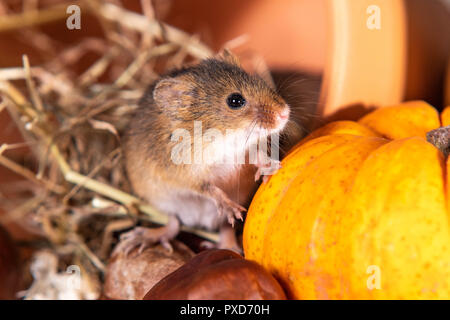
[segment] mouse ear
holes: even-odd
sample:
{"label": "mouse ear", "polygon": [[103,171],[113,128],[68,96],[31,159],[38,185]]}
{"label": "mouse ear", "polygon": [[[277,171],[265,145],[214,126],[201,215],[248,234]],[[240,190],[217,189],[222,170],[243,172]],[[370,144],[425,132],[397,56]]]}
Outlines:
{"label": "mouse ear", "polygon": [[171,108],[185,106],[189,104],[189,94],[190,89],[189,82],[178,78],[164,78],[159,81],[156,85],[153,91],[153,99],[157,105],[163,108]]}
{"label": "mouse ear", "polygon": [[241,65],[241,64],[237,56],[232,53],[232,52],[225,48],[218,54],[218,58],[224,61],[229,63],[240,67]]}

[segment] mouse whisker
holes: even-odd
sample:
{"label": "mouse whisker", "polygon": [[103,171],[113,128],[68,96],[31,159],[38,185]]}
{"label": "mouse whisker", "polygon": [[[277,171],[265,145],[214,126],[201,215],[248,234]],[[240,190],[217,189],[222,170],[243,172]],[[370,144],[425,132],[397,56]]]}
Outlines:
{"label": "mouse whisker", "polygon": [[[244,148],[248,147],[247,146],[248,141],[253,132],[254,128],[255,129],[257,122],[258,119],[255,119],[250,123],[249,128],[251,127],[251,128],[248,133],[244,144]],[[253,127],[252,125],[253,123]]]}
{"label": "mouse whisker", "polygon": [[[252,133],[257,123],[255,118],[251,123],[250,122],[249,128],[251,128],[248,133],[245,141],[244,148],[244,150],[247,146],[248,140]],[[238,202],[240,201],[239,197],[240,193],[240,180],[241,166],[238,166],[238,171],[237,190],[237,198]]]}

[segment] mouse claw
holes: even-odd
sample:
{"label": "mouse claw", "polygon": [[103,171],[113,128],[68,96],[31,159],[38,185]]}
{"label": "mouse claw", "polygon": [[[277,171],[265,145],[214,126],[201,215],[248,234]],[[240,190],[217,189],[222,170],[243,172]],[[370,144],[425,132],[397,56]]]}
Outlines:
{"label": "mouse claw", "polygon": [[227,212],[227,217],[229,224],[231,224],[233,228],[234,226],[235,220],[238,220],[236,219],[243,221],[243,217],[242,212],[246,212],[246,209],[240,205],[234,203],[234,206],[231,206]]}
{"label": "mouse claw", "polygon": [[256,182],[260,180],[258,179],[260,179],[262,175],[261,168],[257,168],[257,170],[254,177],[255,181]]}
{"label": "mouse claw", "polygon": [[228,219],[229,225],[230,223],[233,228],[234,228],[235,219],[233,215],[228,215]]}
{"label": "mouse claw", "polygon": [[219,188],[215,186],[210,185],[208,190],[211,197],[212,196],[216,203],[218,211],[218,216],[222,216],[226,213],[227,220],[233,227],[235,219],[239,219],[239,220],[243,221],[243,217],[242,212],[248,211],[242,206],[228,198],[228,196]]}
{"label": "mouse claw", "polygon": [[282,166],[280,161],[276,160],[271,160],[269,163],[264,165],[258,166],[257,170],[255,174],[255,181],[257,181],[262,178],[263,183],[266,183],[270,177],[271,176],[277,172]]}

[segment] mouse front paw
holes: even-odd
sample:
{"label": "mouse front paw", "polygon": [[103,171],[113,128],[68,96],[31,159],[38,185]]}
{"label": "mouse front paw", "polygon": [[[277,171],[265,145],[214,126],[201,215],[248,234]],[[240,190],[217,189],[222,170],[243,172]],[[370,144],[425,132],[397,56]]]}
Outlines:
{"label": "mouse front paw", "polygon": [[246,210],[243,206],[242,206],[230,200],[231,203],[227,203],[225,208],[223,206],[221,211],[219,208],[219,214],[223,215],[225,211],[225,213],[229,224],[234,227],[235,220],[239,220],[243,221],[243,217],[242,213],[247,211]]}
{"label": "mouse front paw", "polygon": [[244,207],[233,201],[227,196],[225,192],[218,187],[211,184],[206,184],[203,189],[206,195],[212,198],[215,202],[217,206],[219,216],[226,216],[229,223],[233,226],[236,219],[243,221],[243,217],[242,213],[248,211]]}

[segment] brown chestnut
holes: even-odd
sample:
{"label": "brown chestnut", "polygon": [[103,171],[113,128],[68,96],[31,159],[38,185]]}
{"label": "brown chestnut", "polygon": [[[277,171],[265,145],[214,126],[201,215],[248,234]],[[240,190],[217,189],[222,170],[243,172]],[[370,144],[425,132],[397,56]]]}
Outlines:
{"label": "brown chestnut", "polygon": [[272,275],[255,262],[247,260],[233,251],[220,249],[212,249],[200,253],[184,265],[158,282],[144,297],[145,300],[170,300],[174,299],[185,300],[207,299],[214,300],[243,300],[247,299],[258,300],[271,300],[286,299],[285,294],[279,284]]}
{"label": "brown chestnut", "polygon": [[145,294],[157,282],[192,258],[194,254],[189,248],[182,243],[177,241],[172,241],[173,253],[159,245],[145,249],[143,252],[138,254],[136,249],[128,255],[119,250],[115,250],[109,262],[107,267],[103,294],[105,298],[114,299],[127,299],[131,300],[138,299],[142,299]]}

